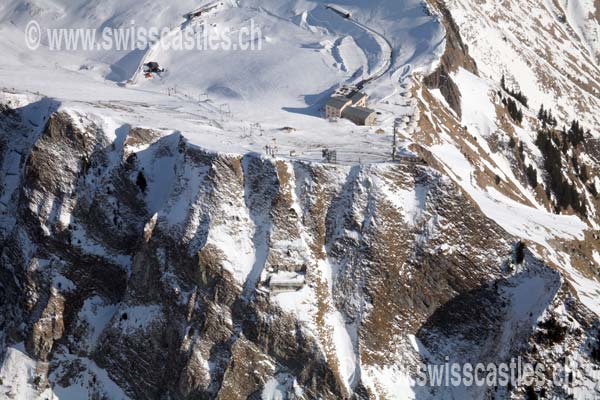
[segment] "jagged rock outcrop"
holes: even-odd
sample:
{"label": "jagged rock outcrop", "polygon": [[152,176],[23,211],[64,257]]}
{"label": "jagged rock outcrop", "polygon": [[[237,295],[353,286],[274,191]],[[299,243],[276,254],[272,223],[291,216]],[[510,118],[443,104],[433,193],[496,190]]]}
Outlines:
{"label": "jagged rock outcrop", "polygon": [[433,0],[428,2],[431,8],[438,14],[446,32],[446,45],[445,50],[435,71],[424,78],[424,82],[427,87],[431,89],[439,89],[442,94],[450,106],[460,118],[461,114],[461,94],[459,89],[455,82],[451,79],[451,74],[461,67],[477,75],[477,66],[475,60],[469,55],[468,48],[463,41],[459,29],[452,15],[443,1],[439,0]]}
{"label": "jagged rock outcrop", "polygon": [[[543,313],[560,288],[559,275],[531,255],[525,270],[512,267],[513,238],[485,216],[454,184],[430,166],[393,164],[348,167],[268,160],[255,155],[238,156],[213,154],[192,146],[177,134],[166,136],[126,126],[113,139],[91,122],[64,112],[52,114],[29,152],[20,183],[15,226],[2,244],[0,274],[15,283],[3,283],[3,332],[10,332],[8,343],[25,342],[30,357],[49,364],[49,375],[40,380],[60,389],[86,381],[91,393],[118,397],[115,387],[132,398],[171,399],[213,398],[226,399],[259,398],[265,391],[276,390],[292,398],[386,398],[390,395],[381,386],[381,371],[387,368],[411,368],[423,357],[411,342],[415,337],[432,351],[441,353],[439,338],[444,337],[443,347],[464,355],[468,348],[494,362],[525,352],[533,331],[513,329],[506,321],[524,326]],[[528,278],[538,281],[545,294],[516,317],[513,291]],[[301,290],[278,294],[269,288],[272,275],[295,273],[304,279]],[[507,337],[516,343],[497,353]]]}

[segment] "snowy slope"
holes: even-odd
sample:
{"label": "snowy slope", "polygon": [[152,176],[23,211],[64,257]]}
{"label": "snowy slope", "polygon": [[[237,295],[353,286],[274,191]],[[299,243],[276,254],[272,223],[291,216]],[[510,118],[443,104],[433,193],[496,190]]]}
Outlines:
{"label": "snowy slope", "polygon": [[[225,2],[224,6],[190,24],[185,24],[182,15],[201,5],[193,1],[175,3],[114,1],[97,4],[93,2],[32,1],[24,4],[15,0],[4,4],[0,12],[0,28],[6,33],[2,42],[10,62],[0,68],[0,85],[41,92],[58,99],[70,108],[82,107],[81,101],[96,103],[103,98],[123,103],[121,114],[135,102],[144,108],[147,103],[156,114],[145,122],[148,127],[178,130],[194,142],[206,148],[244,152],[249,150],[261,152],[275,140],[280,154],[285,155],[293,150],[303,159],[319,159],[322,146],[338,148],[338,159],[354,163],[365,160],[382,161],[390,157],[391,122],[395,117],[412,113],[411,107],[395,106],[381,114],[380,122],[387,128],[384,135],[374,135],[371,129],[357,127],[344,120],[334,125],[322,119],[322,107],[335,88],[386,72],[381,78],[365,87],[375,100],[370,106],[377,108],[376,100],[400,95],[404,90],[399,85],[408,82],[405,70],[428,72],[434,67],[444,49],[444,31],[436,17],[427,14],[419,1],[383,2],[375,6],[362,0],[343,5],[354,13],[352,22],[325,8],[324,2]],[[44,40],[37,52],[28,51],[23,45],[23,31],[31,18],[37,20],[43,28],[91,28],[145,26],[191,31],[198,37],[206,31],[229,32],[233,41],[240,29],[252,25],[257,29],[262,47],[260,51],[189,50],[173,51],[152,47],[146,55],[144,51],[77,51],[62,53],[47,51]],[[151,60],[160,62],[168,71],[159,79],[147,80],[136,75],[140,63]],[[214,130],[197,126],[199,119],[225,130],[218,135],[224,139],[215,142]],[[292,138],[278,131],[285,125],[297,129]],[[134,82],[123,89],[117,85],[134,77]],[[375,144],[369,151],[359,144],[368,142]],[[133,119],[141,112],[134,110],[126,119]],[[189,124],[178,124],[182,120],[190,120]]]}
{"label": "snowy slope", "polygon": [[2,394],[16,400],[24,400],[38,398],[42,396],[48,396],[52,397],[54,393],[49,389],[40,394],[34,384],[35,377],[39,375],[36,370],[36,362],[27,355],[22,342],[13,347],[8,348],[0,369],[0,373],[2,380],[0,387]]}
{"label": "snowy slope", "polygon": [[582,0],[578,1],[568,0],[560,0],[559,3],[568,23],[587,47],[588,52],[596,60],[596,64],[600,63],[600,23],[599,19],[600,13],[598,9],[598,2],[591,0]]}
{"label": "snowy slope", "polygon": [[[390,66],[389,73],[382,77],[383,84],[373,88],[378,99],[397,92],[396,71],[408,65],[424,72],[431,70],[443,50],[443,30],[435,18],[427,15],[418,1],[408,0],[400,2],[384,2],[375,6],[367,2],[357,1],[346,6],[353,11],[356,22],[343,19],[319,2],[242,2],[238,4],[228,2],[218,10],[185,27],[199,35],[206,30],[235,33],[251,21],[260,32],[261,51],[230,51],[212,50],[172,51],[151,49],[151,58],[168,68],[164,78],[152,81],[138,80],[135,88],[143,91],[135,95],[143,102],[147,91],[162,93],[175,89],[189,103],[196,103],[201,99],[212,101],[214,110],[232,110],[235,118],[251,122],[276,123],[287,120],[301,127],[324,129],[329,125],[320,120],[322,106],[333,89],[347,82],[356,82]],[[44,48],[32,54],[23,48],[21,32],[30,19],[35,19],[44,28],[78,28],[131,27],[133,22],[145,27],[168,27],[176,31],[184,21],[182,15],[200,5],[192,1],[174,3],[115,1],[99,4],[84,2],[27,2],[12,1],[3,5],[0,15],[1,26],[10,31],[6,36],[10,44],[11,59],[27,58],[26,67],[45,75],[52,72],[38,69],[50,65],[63,75],[63,68],[96,80],[120,82],[131,78],[145,55],[142,51],[71,52],[66,60],[63,55],[44,52]],[[45,87],[45,94],[62,98],[60,91]],[[391,41],[393,60],[382,36]],[[3,85],[10,85],[11,80],[6,77]]]}
{"label": "snowy slope", "polygon": [[[531,187],[521,180],[507,151],[496,143],[503,134],[497,109],[499,84],[490,79],[478,77],[460,68],[452,77],[462,93],[461,103],[463,114],[459,124],[465,129],[460,140],[453,131],[440,124],[433,143],[426,147],[441,164],[446,173],[470,195],[486,215],[512,234],[539,246],[537,252],[539,256],[563,269],[567,279],[573,283],[581,298],[597,315],[600,311],[593,299],[597,296],[590,294],[598,284],[596,280],[587,278],[576,268],[570,254],[557,246],[557,241],[566,243],[577,242],[584,244],[590,243],[587,237],[597,227],[595,203],[589,203],[590,217],[586,219],[575,215],[557,215],[539,201],[539,197]],[[524,142],[528,161],[534,165],[539,164],[541,159],[535,140],[537,133],[527,120],[522,127],[515,126],[514,131],[519,141]],[[500,187],[491,180],[487,182],[482,178],[482,173],[494,174],[502,181]],[[592,250],[591,257],[586,258],[586,264],[593,269],[598,267]],[[436,98],[436,103],[448,108],[442,99]],[[435,121],[434,112],[425,112]],[[511,190],[507,191],[505,183],[511,186]],[[530,114],[535,118],[533,111],[525,111]]]}
{"label": "snowy slope", "polygon": [[[460,34],[469,47],[469,53],[477,62],[480,77],[463,70],[455,71],[453,78],[461,93],[462,117],[459,122],[468,132],[469,138],[446,137],[445,127],[441,127],[439,142],[429,148],[443,163],[448,172],[478,203],[484,212],[511,233],[542,245],[543,256],[565,269],[584,299],[589,297],[590,288],[582,280],[571,255],[558,250],[553,241],[558,238],[567,242],[577,240],[584,244],[590,243],[583,235],[598,230],[597,202],[589,197],[584,186],[579,186],[579,191],[589,200],[587,218],[553,215],[537,193],[519,175],[509,149],[502,143],[510,133],[525,149],[524,164],[534,166],[539,177],[545,176],[541,165],[543,157],[535,143],[538,129],[537,112],[541,105],[552,109],[559,121],[559,127],[568,126],[571,120],[578,119],[597,139],[600,133],[600,70],[597,57],[598,33],[597,5],[590,1],[544,1],[492,2],[476,6],[471,1],[455,0],[447,4],[460,30]],[[521,91],[528,98],[529,108],[520,105],[525,115],[522,125],[510,123],[511,128],[506,128],[506,120],[499,111],[503,107],[498,96],[501,90],[499,83],[504,74],[508,88]],[[492,182],[482,182],[481,172],[486,170],[511,186],[513,194],[500,193]],[[588,249],[584,264],[597,269],[592,250]],[[598,173],[595,161],[584,152],[580,157]]]}
{"label": "snowy slope", "polygon": [[471,55],[477,60],[478,67],[482,75],[497,82],[505,74],[510,87],[520,88],[530,100],[530,108],[536,112],[542,104],[553,109],[564,121],[578,118],[597,135],[600,122],[598,118],[600,107],[600,69],[597,57],[598,45],[598,19],[587,17],[597,15],[591,1],[560,1],[561,8],[556,8],[556,2],[531,0],[515,2],[492,2],[475,8],[469,0],[452,0],[448,5],[461,29],[461,34],[469,46]]}

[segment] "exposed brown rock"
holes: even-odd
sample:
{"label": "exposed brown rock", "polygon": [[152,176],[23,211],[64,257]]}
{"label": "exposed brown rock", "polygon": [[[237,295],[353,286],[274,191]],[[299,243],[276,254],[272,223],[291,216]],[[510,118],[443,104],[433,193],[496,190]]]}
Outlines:
{"label": "exposed brown rock", "polygon": [[451,108],[461,117],[461,94],[458,88],[449,75],[461,67],[477,75],[477,67],[475,62],[468,53],[468,49],[461,37],[459,28],[456,24],[450,12],[443,1],[439,0],[432,0],[428,2],[441,16],[441,21],[445,28],[446,32],[446,46],[445,51],[436,70],[424,79],[424,83],[431,89],[439,89]]}

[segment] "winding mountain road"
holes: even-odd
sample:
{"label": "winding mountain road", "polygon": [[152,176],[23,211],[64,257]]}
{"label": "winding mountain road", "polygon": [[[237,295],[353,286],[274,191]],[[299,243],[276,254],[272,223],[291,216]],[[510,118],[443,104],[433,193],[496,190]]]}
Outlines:
{"label": "winding mountain road", "polygon": [[367,85],[367,84],[380,78],[384,75],[389,72],[392,66],[392,62],[394,53],[393,48],[390,41],[384,36],[382,34],[352,18],[350,14],[347,16],[342,15],[342,13],[331,6],[327,5],[325,7],[340,17],[349,21],[361,29],[369,33],[380,40],[378,40],[382,48],[384,54],[382,55],[384,62],[380,68],[369,77],[364,79],[357,83],[357,88],[362,88]]}

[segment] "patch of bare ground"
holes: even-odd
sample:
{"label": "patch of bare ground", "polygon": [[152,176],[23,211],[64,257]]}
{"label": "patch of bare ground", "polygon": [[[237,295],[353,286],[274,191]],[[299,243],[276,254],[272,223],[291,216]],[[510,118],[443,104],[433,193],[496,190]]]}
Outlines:
{"label": "patch of bare ground", "polygon": [[[518,136],[515,131],[514,126],[506,109],[499,104],[496,104],[496,113],[498,117],[499,130],[513,140],[514,146],[509,152],[510,154],[510,159],[514,167],[513,172],[523,186],[526,187],[529,185],[525,172],[528,165],[522,160],[519,154],[519,148],[520,144]],[[538,186],[533,189],[536,201],[544,206],[546,210],[552,210],[552,203],[548,198],[543,188],[543,186],[538,184]],[[539,122],[526,116],[530,126],[534,126]]]}
{"label": "patch of bare ground", "polygon": [[[369,271],[369,279],[366,285],[367,296],[372,300],[372,309],[362,327],[362,335],[369,344],[361,348],[361,361],[369,365],[384,365],[391,362],[399,343],[399,338],[416,328],[418,321],[424,316],[419,311],[406,306],[408,272],[406,270],[408,258],[413,254],[412,243],[418,233],[418,227],[411,228],[410,224],[394,205],[387,198],[377,197],[376,204],[375,219],[373,223],[378,228],[367,234],[369,245],[368,256],[369,262],[364,265]],[[395,166],[380,177],[396,190],[416,190],[415,174],[408,170],[408,166]]]}
{"label": "patch of bare ground", "polygon": [[[435,143],[441,140],[427,139],[428,135],[431,139],[441,133],[448,135],[468,161],[474,166],[474,174],[470,177],[457,177],[461,179],[472,179],[480,188],[492,187],[512,199],[527,205],[532,205],[530,201],[523,195],[518,187],[510,180],[497,181],[496,174],[490,167],[496,165],[490,154],[486,152],[476,138],[457,122],[456,116],[450,113],[430,92],[427,88],[423,86],[420,98],[425,102],[420,102],[421,115],[427,116],[421,119],[420,126],[421,132],[418,136],[426,138],[426,142]],[[508,117],[504,109],[497,105],[498,118],[506,122]],[[433,117],[434,121],[429,120],[429,116]]]}
{"label": "patch of bare ground", "polygon": [[[276,161],[275,166],[278,182],[279,189],[275,196],[270,214],[272,222],[272,227],[270,237],[271,244],[279,241],[287,243],[299,240],[301,236],[298,215],[293,203],[293,192],[294,188],[293,183],[292,169],[288,164],[282,161]],[[279,270],[294,271],[299,271],[306,268],[301,257],[297,254],[297,250],[286,244],[282,246],[275,245],[271,247],[268,257],[268,264]]]}
{"label": "patch of bare ground", "polygon": [[[422,325],[439,307],[458,295],[471,291],[499,274],[501,265],[497,260],[502,259],[511,249],[504,232],[486,219],[476,207],[451,183],[441,183],[429,167],[417,167],[414,171],[406,166],[394,166],[379,175],[394,190],[416,190],[417,185],[426,191],[422,214],[409,224],[404,215],[385,198],[377,196],[375,203],[375,219],[372,224],[375,228],[363,233],[369,251],[364,254],[364,268],[367,272],[368,279],[365,283],[366,296],[372,301],[372,308],[360,328],[361,360],[364,365],[389,365],[394,355],[404,352],[402,338],[417,332]],[[469,243],[478,243],[478,248],[474,247]]]}
{"label": "patch of bare ground", "polygon": [[600,280],[600,266],[595,261],[593,253],[600,254],[600,234],[591,230],[585,231],[585,236],[583,240],[569,241],[563,241],[559,243],[560,249],[565,253],[570,255],[570,259],[571,265],[585,276],[590,279]]}
{"label": "patch of bare ground", "polygon": [[292,205],[292,186],[290,182],[292,178],[292,176],[288,168],[288,164],[282,161],[276,161],[275,165],[279,181],[279,185],[280,189],[279,194],[280,199],[287,205]]}
{"label": "patch of bare ground", "polygon": [[160,133],[148,129],[138,128],[134,128],[130,130],[124,143],[124,147],[135,147],[149,144],[157,140],[161,137]]}
{"label": "patch of bare ground", "polygon": [[[336,180],[336,172],[335,167],[322,165],[310,165],[299,163],[295,163],[296,189],[299,203],[302,213],[300,217],[302,223],[311,234],[308,240],[308,245],[316,260],[324,259],[326,255],[324,249],[326,238],[326,222],[327,210],[338,189],[331,185],[332,181]],[[300,180],[300,176],[307,176],[308,180]]]}
{"label": "patch of bare ground", "polygon": [[[570,69],[566,70],[559,66],[554,58],[554,53],[550,51],[547,45],[545,53],[540,53],[540,49],[534,47],[537,57],[532,59],[524,52],[515,46],[513,50],[517,51],[529,67],[534,70],[538,78],[538,84],[550,93],[555,93],[558,97],[569,96],[580,112],[586,112],[590,107],[586,103],[589,99],[571,95],[573,93],[585,93],[590,94],[597,93],[600,89],[599,82],[588,79],[581,79],[581,77],[592,76],[598,72],[590,70],[588,66],[579,63],[573,55],[566,53],[562,55],[560,61],[568,65]],[[568,79],[556,79],[556,72],[558,71]],[[556,33],[554,30],[550,31],[546,29],[547,35],[552,35]],[[559,42],[563,39],[553,38]],[[564,108],[561,112],[566,115]]]}
{"label": "patch of bare ground", "polygon": [[275,372],[274,364],[255,344],[242,337],[235,342],[231,349],[232,356],[223,378],[223,385],[220,390],[217,397],[218,400],[230,400],[247,399],[255,392],[257,387],[263,387],[266,383],[265,377],[272,376]]}
{"label": "patch of bare ground", "polygon": [[[306,231],[311,233],[306,239],[316,265],[307,265],[307,280],[314,289],[316,296],[316,303],[315,324],[319,343],[322,347],[328,367],[334,376],[340,389],[344,387],[341,376],[332,329],[327,317],[330,313],[335,311],[328,278],[322,275],[317,265],[321,262],[326,262],[327,255],[325,249],[327,230],[326,221],[328,210],[337,192],[336,186],[331,184],[337,171],[335,167],[320,165],[311,165],[300,163],[294,163],[294,177],[284,163],[277,163],[277,169],[280,182],[282,201],[289,209],[291,205],[291,179],[296,179],[295,188],[301,214],[297,218]],[[302,177],[310,177],[304,181]],[[306,184],[310,181],[310,185]]]}
{"label": "patch of bare ground", "polygon": [[321,344],[326,359],[327,365],[334,375],[338,385],[341,389],[345,386],[342,382],[340,367],[338,360],[336,349],[339,344],[334,341],[333,330],[328,320],[327,316],[334,311],[334,306],[331,301],[331,293],[327,278],[320,275],[317,275],[314,281],[314,285],[317,303],[317,310],[315,318],[319,343]]}

